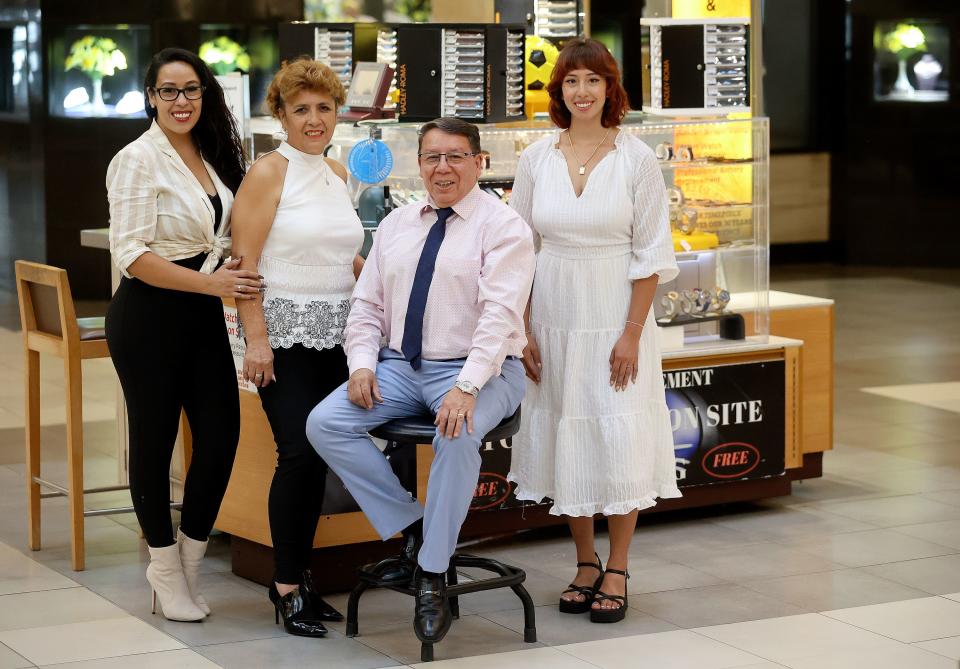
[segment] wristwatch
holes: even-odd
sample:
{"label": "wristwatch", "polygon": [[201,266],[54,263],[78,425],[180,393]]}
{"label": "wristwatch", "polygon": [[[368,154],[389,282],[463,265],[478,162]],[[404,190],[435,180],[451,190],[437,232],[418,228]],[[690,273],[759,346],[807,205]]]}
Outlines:
{"label": "wristwatch", "polygon": [[463,380],[455,382],[454,387],[465,393],[472,395],[473,397],[477,397],[479,393],[480,389],[472,383],[468,381]]}

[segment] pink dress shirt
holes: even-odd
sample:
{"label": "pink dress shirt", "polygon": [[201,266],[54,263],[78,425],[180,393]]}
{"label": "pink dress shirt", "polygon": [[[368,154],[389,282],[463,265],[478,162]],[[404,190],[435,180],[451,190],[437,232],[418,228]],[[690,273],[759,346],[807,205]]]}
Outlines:
{"label": "pink dress shirt", "polygon": [[[439,251],[424,314],[422,356],[426,360],[467,359],[458,379],[482,387],[491,376],[497,375],[506,356],[520,356],[525,345],[523,315],[530,293],[535,265],[532,231],[519,215],[495,197],[475,186],[461,201],[453,205],[454,213],[447,221],[445,237]],[[428,231],[438,218],[431,203],[413,203],[392,211],[380,224],[374,236],[374,242],[352,296],[344,343],[351,374],[361,367],[375,371],[383,336],[390,348],[400,353],[406,312],[414,276]]]}

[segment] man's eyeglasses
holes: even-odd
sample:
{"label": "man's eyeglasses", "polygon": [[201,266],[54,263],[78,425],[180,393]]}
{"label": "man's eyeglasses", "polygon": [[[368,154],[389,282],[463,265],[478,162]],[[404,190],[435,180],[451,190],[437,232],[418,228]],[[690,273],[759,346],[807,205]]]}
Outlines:
{"label": "man's eyeglasses", "polygon": [[191,85],[184,88],[168,87],[155,88],[154,90],[161,100],[173,102],[180,96],[181,92],[187,100],[197,100],[202,98],[205,88],[200,85]]}
{"label": "man's eyeglasses", "polygon": [[419,153],[418,156],[425,164],[432,166],[439,165],[441,158],[445,157],[448,165],[455,166],[462,165],[470,157],[478,155],[474,152],[451,152],[447,153]]}

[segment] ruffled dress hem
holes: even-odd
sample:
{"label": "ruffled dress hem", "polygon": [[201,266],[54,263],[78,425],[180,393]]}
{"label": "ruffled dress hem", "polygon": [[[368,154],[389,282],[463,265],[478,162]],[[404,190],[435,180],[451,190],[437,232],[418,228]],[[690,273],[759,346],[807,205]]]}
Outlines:
{"label": "ruffled dress hem", "polygon": [[[574,505],[561,505],[553,504],[549,510],[549,514],[556,516],[588,517],[599,513],[605,516],[618,515],[624,515],[636,510],[643,510],[655,506],[658,499],[668,499],[679,498],[683,496],[678,488],[674,487],[644,496],[637,499],[607,503],[600,502]],[[516,476],[511,471],[506,477],[508,481],[518,483],[514,493],[517,500],[539,503],[546,499],[552,499],[552,493],[534,491],[523,486]]]}

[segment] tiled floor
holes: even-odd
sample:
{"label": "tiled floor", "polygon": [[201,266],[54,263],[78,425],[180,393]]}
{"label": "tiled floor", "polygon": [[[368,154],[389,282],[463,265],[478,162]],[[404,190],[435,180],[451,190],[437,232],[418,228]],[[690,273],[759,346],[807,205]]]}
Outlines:
{"label": "tiled floor", "polygon": [[[538,644],[524,644],[517,598],[508,593],[481,593],[462,599],[462,617],[438,649],[433,669],[589,669],[734,669],[957,668],[960,657],[960,361],[960,272],[854,270],[823,268],[774,269],[776,289],[834,298],[837,302],[835,451],[825,457],[825,477],[796,484],[790,497],[643,519],[635,539],[630,568],[630,613],[623,624],[605,626],[556,612],[555,599],[572,574],[572,543],[562,536],[541,533],[471,548],[523,566],[537,607]],[[150,613],[150,593],[143,576],[147,556],[132,516],[87,518],[87,571],[71,571],[65,500],[44,500],[43,550],[35,554],[25,549],[22,365],[14,308],[0,303],[0,668],[128,669],[302,666],[362,668],[419,666],[419,647],[410,630],[410,599],[388,592],[372,591],[363,597],[362,637],[347,639],[341,622],[322,641],[289,637],[275,625],[263,588],[230,574],[228,538],[215,536],[205,566],[205,590],[215,614],[201,624],[172,623]],[[108,360],[84,362],[88,486],[115,480],[113,371]],[[58,360],[44,360],[43,429],[45,473],[63,479],[63,384]],[[125,503],[123,492],[97,500],[102,507]],[[345,594],[329,598],[344,609]]]}

